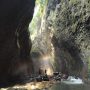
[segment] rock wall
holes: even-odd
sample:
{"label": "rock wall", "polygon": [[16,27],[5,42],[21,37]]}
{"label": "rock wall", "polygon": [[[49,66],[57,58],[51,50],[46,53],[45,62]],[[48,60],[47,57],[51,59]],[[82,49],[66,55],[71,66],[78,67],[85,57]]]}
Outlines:
{"label": "rock wall", "polygon": [[[52,25],[55,31],[52,39],[52,42],[55,48],[56,60],[58,60],[58,57],[60,61],[61,59],[61,63],[65,65],[66,67],[67,70],[68,68],[69,73],[73,74],[74,73],[78,75],[80,75],[82,68],[83,67],[87,68],[87,61],[89,60],[90,48],[90,28],[89,30],[90,26],[90,14],[89,10],[90,8],[89,6],[90,2],[88,0],[84,1],[86,0],[81,1],[83,0],[69,0],[63,1],[65,0],[60,0],[60,3],[56,5],[56,7],[54,13],[54,17],[53,21],[54,21]],[[86,71],[87,74],[86,68],[84,72]],[[59,54],[59,55],[56,54],[60,53]],[[63,65],[62,68],[63,70]]]}
{"label": "rock wall", "polygon": [[[42,19],[43,25],[41,25],[41,28],[38,36],[36,36],[35,42],[33,46],[35,50],[35,47],[36,47],[37,52],[42,53],[45,55],[49,54],[51,58],[50,61],[54,70],[56,71],[60,71],[64,73],[68,71],[70,73],[68,74],[86,77],[87,76],[89,60],[90,60],[90,23],[90,1],[88,0],[48,0],[48,3],[45,9],[43,20]],[[37,46],[34,46],[37,41],[38,43],[36,44],[38,44]]]}
{"label": "rock wall", "polygon": [[19,79],[19,77],[24,76],[30,74],[31,74],[32,66],[32,61],[30,59],[30,52],[32,44],[31,45],[31,40],[29,38],[29,34],[30,36],[28,29],[29,23],[31,22],[33,15],[35,3],[35,0],[0,0],[0,85],[3,85],[3,83],[7,83],[11,81],[15,82],[14,81],[16,77],[18,81]]}

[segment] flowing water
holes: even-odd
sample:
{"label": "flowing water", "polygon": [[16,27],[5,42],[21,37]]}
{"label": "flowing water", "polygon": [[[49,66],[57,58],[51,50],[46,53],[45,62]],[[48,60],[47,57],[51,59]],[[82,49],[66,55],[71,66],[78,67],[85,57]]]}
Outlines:
{"label": "flowing water", "polygon": [[80,86],[80,84],[76,84],[75,86],[75,84],[71,84],[70,86],[70,84],[58,83],[56,84],[49,89],[47,90],[90,90],[90,85],[85,84],[81,84]]}
{"label": "flowing water", "polygon": [[49,90],[90,90],[90,85],[89,84],[85,84],[82,80],[82,79],[79,78],[75,79],[75,78],[71,76],[66,80],[62,80],[61,83],[58,83],[52,86]]}
{"label": "flowing water", "polygon": [[75,79],[73,76],[69,76],[67,80],[61,80],[62,83],[69,84],[76,84],[74,85],[79,84],[77,85],[81,84],[84,84],[83,80],[79,78]]}

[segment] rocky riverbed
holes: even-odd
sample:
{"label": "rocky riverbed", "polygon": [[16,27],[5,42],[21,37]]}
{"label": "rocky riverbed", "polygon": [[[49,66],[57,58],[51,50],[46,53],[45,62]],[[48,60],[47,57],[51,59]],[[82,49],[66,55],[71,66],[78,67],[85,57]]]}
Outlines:
{"label": "rocky riverbed", "polygon": [[12,87],[5,88],[1,88],[0,90],[45,90],[51,87],[55,84],[57,83],[59,83],[53,80],[49,81],[45,81],[39,82],[34,82],[28,83],[24,85],[16,85]]}
{"label": "rocky riverbed", "polygon": [[[19,85],[19,84],[16,85],[12,87],[8,87],[8,88],[2,88],[0,90],[60,90],[61,89],[61,90],[66,90],[65,87],[71,88],[69,90],[72,90],[72,87],[74,90],[78,89],[81,90],[80,87],[83,88],[83,90],[89,90],[89,87],[90,87],[90,79],[87,80],[84,82],[84,84],[79,84],[78,86],[77,84],[74,85],[74,84],[73,85],[70,85],[70,84],[66,84],[59,81],[56,81],[55,79],[52,79],[48,81],[42,81],[42,82],[33,81],[33,82],[27,83],[27,84]],[[63,87],[63,88],[62,87]],[[62,89],[61,88],[62,88]]]}

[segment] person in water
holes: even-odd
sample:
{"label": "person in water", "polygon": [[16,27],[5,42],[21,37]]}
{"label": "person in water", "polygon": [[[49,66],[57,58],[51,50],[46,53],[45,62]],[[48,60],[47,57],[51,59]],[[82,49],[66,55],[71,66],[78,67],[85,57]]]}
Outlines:
{"label": "person in water", "polygon": [[42,73],[42,71],[40,67],[38,72],[40,76]]}
{"label": "person in water", "polygon": [[47,74],[47,70],[45,68],[45,74]]}

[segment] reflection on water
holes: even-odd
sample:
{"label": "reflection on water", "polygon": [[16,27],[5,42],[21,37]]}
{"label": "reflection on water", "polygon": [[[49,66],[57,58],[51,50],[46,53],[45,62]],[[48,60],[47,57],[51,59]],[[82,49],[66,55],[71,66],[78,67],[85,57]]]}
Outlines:
{"label": "reflection on water", "polygon": [[59,83],[55,85],[50,88],[49,90],[90,90],[90,85],[83,84],[81,85],[74,85],[76,84],[73,85],[61,83]]}

